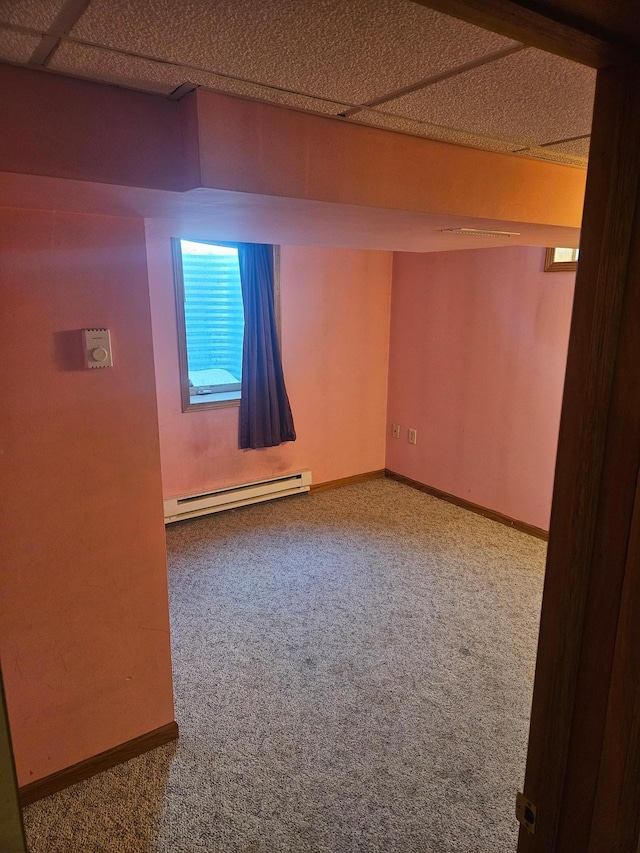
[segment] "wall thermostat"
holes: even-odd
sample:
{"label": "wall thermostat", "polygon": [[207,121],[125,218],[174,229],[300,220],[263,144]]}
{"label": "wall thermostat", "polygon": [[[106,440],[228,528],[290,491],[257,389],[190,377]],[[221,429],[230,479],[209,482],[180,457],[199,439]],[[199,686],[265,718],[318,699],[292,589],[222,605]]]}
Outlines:
{"label": "wall thermostat", "polygon": [[83,330],[85,356],[85,366],[88,368],[96,368],[109,367],[113,366],[110,333],[109,329],[103,328],[92,328]]}

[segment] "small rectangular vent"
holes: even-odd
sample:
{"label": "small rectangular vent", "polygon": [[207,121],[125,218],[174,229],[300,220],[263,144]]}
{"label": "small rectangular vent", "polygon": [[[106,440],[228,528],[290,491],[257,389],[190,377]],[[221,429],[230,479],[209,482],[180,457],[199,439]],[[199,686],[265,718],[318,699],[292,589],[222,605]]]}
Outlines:
{"label": "small rectangular vent", "polygon": [[165,524],[206,514],[295,494],[308,492],[312,482],[310,470],[237,486],[223,488],[215,491],[168,499],[164,501]]}

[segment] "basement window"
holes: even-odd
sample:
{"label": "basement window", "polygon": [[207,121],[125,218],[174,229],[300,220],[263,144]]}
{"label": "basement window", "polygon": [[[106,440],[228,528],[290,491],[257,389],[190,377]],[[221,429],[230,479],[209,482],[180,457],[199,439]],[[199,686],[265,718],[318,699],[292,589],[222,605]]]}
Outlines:
{"label": "basement window", "polygon": [[[183,412],[239,405],[241,393],[244,317],[237,244],[175,238],[172,242],[174,266],[182,407]],[[277,263],[274,277],[276,316],[279,317],[279,285]]]}
{"label": "basement window", "polygon": [[576,271],[579,257],[579,249],[554,247],[546,249],[544,272],[563,271]]}

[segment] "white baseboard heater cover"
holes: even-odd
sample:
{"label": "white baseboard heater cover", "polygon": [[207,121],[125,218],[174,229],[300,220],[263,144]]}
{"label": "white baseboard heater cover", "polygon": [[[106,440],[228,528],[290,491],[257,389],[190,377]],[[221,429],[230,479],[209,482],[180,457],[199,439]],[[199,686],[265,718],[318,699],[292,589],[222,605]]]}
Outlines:
{"label": "white baseboard heater cover", "polygon": [[198,494],[164,500],[165,524],[185,519],[290,495],[308,492],[312,481],[310,470],[284,476]]}

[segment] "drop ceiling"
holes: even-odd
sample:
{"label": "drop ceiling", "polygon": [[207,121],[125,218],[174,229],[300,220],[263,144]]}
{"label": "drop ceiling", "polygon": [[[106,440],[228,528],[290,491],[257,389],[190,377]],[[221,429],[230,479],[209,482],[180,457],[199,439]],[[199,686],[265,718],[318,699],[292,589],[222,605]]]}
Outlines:
{"label": "drop ceiling", "polygon": [[20,65],[141,90],[175,98],[199,86],[409,134],[584,167],[588,154],[595,71],[465,23],[406,0],[188,0],[0,0],[0,59]]}

